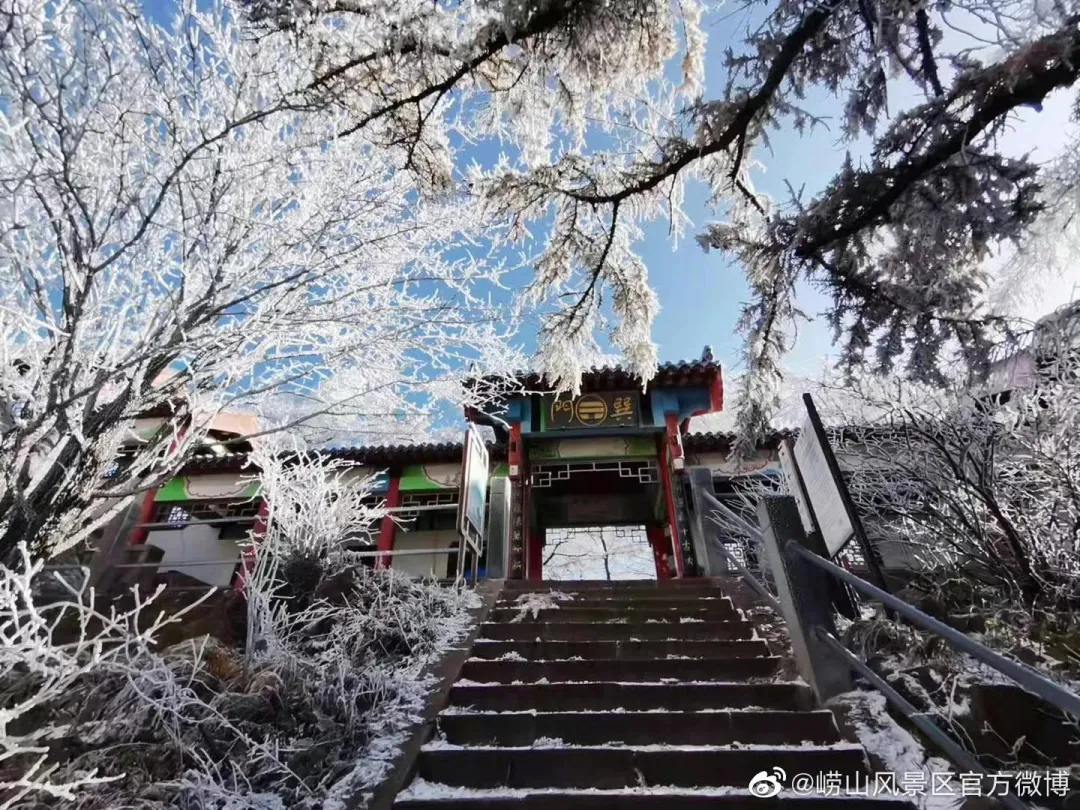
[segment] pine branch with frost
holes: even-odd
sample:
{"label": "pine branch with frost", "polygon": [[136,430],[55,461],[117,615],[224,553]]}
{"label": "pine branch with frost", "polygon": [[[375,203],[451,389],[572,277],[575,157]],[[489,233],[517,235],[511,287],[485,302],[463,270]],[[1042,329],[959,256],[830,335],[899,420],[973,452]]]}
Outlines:
{"label": "pine branch with frost", "polygon": [[[434,141],[447,125],[468,139],[503,138],[513,153],[490,169],[472,168],[468,182],[509,244],[540,228],[535,294],[557,304],[543,331],[539,364],[557,385],[573,389],[603,323],[602,307],[613,293],[619,321],[612,336],[632,368],[646,376],[655,368],[647,334],[654,307],[631,248],[643,223],[666,219],[676,239],[688,224],[682,206],[687,181],[705,180],[711,200],[744,242],[763,246],[756,263],[733,251],[754,277],[763,264],[779,264],[778,283],[756,290],[756,323],[742,330],[764,400],[745,399],[768,406],[783,350],[769,343],[796,282],[819,284],[833,299],[831,318],[848,366],[891,371],[902,356],[911,379],[934,383],[954,342],[973,360],[984,355],[999,323],[986,315],[980,262],[1002,242],[1019,238],[1040,213],[1034,164],[1002,155],[998,146],[1004,123],[1014,111],[1076,81],[1071,2],[1051,7],[969,0],[946,7],[893,2],[813,3],[774,2],[725,54],[726,84],[714,99],[696,97],[704,25],[697,5],[624,3],[615,8],[582,2],[507,7],[500,12],[464,2],[445,14],[405,5],[393,46],[408,55],[426,50],[439,58],[413,64],[381,93],[385,106],[419,101],[429,116],[402,118],[398,139]],[[827,118],[808,101],[817,91],[841,103],[841,139],[876,138],[866,165],[847,164],[816,197],[780,208],[755,191],[751,175],[769,148],[772,129],[810,130]],[[345,58],[327,71],[336,92],[349,97],[348,81],[363,77],[386,55],[377,29],[331,5],[313,17],[344,26]],[[887,89],[901,75],[920,90],[916,103],[891,113]],[[963,29],[966,15],[976,18],[987,39],[954,46],[942,31]],[[436,106],[452,92],[482,100],[475,112]],[[686,76],[677,89],[663,81],[665,62],[681,56]],[[740,419],[745,433],[762,429],[768,414],[748,412]],[[323,47],[333,39],[314,23],[299,28]],[[603,141],[601,148],[585,148],[586,121]],[[704,241],[727,243],[708,225]],[[361,118],[359,131],[376,126],[377,119]]]}

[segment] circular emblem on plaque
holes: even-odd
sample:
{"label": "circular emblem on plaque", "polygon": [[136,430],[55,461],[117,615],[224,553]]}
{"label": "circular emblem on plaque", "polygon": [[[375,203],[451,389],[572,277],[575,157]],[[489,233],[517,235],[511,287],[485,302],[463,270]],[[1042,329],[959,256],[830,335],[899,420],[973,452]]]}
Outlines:
{"label": "circular emblem on plaque", "polygon": [[600,397],[592,394],[580,397],[576,404],[576,414],[577,418],[582,424],[591,425],[601,424],[606,420],[608,413],[608,408],[607,403]]}

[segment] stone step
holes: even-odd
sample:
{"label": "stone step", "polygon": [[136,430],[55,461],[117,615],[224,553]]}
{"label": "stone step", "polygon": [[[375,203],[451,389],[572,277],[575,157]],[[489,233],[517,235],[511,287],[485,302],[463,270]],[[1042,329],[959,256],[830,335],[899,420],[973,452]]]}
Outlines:
{"label": "stone step", "polygon": [[687,578],[660,581],[656,580],[551,580],[541,581],[519,580],[506,580],[503,593],[544,592],[556,591],[560,592],[585,591],[614,591],[618,592],[635,591],[709,591],[716,592],[720,583],[712,580],[696,578]]}
{"label": "stone step", "polygon": [[[706,604],[716,602],[725,602],[730,605],[734,604],[730,598],[714,588],[699,592],[683,589],[668,591],[558,591],[571,598],[552,598],[552,602],[579,607],[604,607],[614,605],[676,605],[702,602]],[[503,607],[517,605],[520,598],[523,602],[531,593],[505,593],[497,599],[496,606]]]}
{"label": "stone step", "polygon": [[566,792],[514,793],[507,795],[482,795],[471,797],[397,800],[394,805],[395,810],[624,810],[756,810],[913,810],[913,805],[900,799],[855,797],[847,798],[778,796],[770,798],[751,797],[746,793],[650,793],[609,791],[604,792],[570,793]]}
{"label": "stone step", "polygon": [[595,659],[650,660],[672,657],[687,658],[716,658],[765,656],[769,654],[768,645],[762,640],[685,641],[681,640],[623,641],[559,641],[551,640],[497,641],[480,639],[475,642],[471,654],[474,658],[495,659],[512,653],[529,660],[543,660],[581,658],[590,660]]}
{"label": "stone step", "polygon": [[[551,601],[562,603],[568,603],[588,601],[597,602],[636,603],[655,603],[660,604],[683,601],[729,601],[728,596],[716,587],[684,588],[675,589],[629,590],[617,590],[595,589],[574,590],[560,589],[554,592]],[[499,598],[498,602],[522,603],[520,602],[547,600],[546,592],[540,591],[512,592],[504,591]]]}
{"label": "stone step", "polygon": [[480,630],[480,638],[498,640],[619,640],[640,639],[717,640],[750,639],[753,633],[752,624],[740,621],[719,621],[676,623],[616,623],[562,622],[542,623],[521,621],[514,623],[485,623]]}
{"label": "stone step", "polygon": [[747,658],[627,660],[623,659],[568,660],[542,661],[469,661],[464,664],[461,674],[462,679],[483,683],[511,683],[515,681],[530,683],[546,679],[550,681],[604,681],[643,682],[670,679],[701,681],[727,681],[770,676],[777,670],[780,659],[776,657],[755,657]]}
{"label": "stone step", "polygon": [[826,744],[837,742],[840,738],[831,711],[794,712],[782,711],[732,711],[728,712],[629,712],[600,714],[571,712],[490,714],[446,714],[438,719],[438,728],[449,743],[457,745],[512,746],[532,746],[538,738],[559,739],[571,745],[599,745],[616,742],[632,745],[664,744],[685,745],[726,745],[734,742],[773,745],[809,742]]}
{"label": "stone step", "polygon": [[818,773],[837,772],[850,778],[867,772],[864,751],[856,746],[839,747],[765,747],[749,749],[653,748],[438,748],[421,752],[418,764],[418,776],[427,781],[472,788],[578,788],[615,789],[634,786],[709,787],[727,786],[745,788],[753,776],[763,770],[779,767],[790,773]]}
{"label": "stone step", "polygon": [[578,607],[572,603],[556,608],[545,608],[537,610],[527,610],[519,608],[495,608],[490,613],[488,619],[494,622],[506,622],[517,620],[556,622],[591,622],[602,623],[618,621],[633,621],[637,622],[660,621],[676,623],[692,620],[701,621],[737,621],[742,618],[729,603],[719,600],[712,604],[700,603],[682,608],[659,607],[632,605],[613,607]]}
{"label": "stone step", "polygon": [[455,686],[450,690],[450,702],[452,706],[469,707],[475,711],[535,711],[542,712],[569,711],[646,711],[658,709],[673,711],[693,711],[755,707],[793,711],[805,711],[813,708],[813,694],[806,684],[783,682],[762,683],[640,684],[601,682],[575,683],[557,682],[546,684]]}

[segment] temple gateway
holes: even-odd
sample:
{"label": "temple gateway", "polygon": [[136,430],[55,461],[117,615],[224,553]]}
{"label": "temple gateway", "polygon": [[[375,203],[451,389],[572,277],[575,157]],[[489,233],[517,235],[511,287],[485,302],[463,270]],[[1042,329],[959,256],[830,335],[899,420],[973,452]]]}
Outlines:
{"label": "temple gateway", "polygon": [[[699,361],[663,364],[648,385],[619,366],[594,369],[584,374],[579,396],[555,395],[536,374],[521,377],[522,389],[538,393],[505,397],[485,413],[467,410],[467,423],[492,427],[496,439],[488,444],[488,481],[483,548],[477,568],[482,577],[537,580],[544,578],[545,546],[551,533],[581,527],[634,527],[651,552],[656,579],[703,576],[727,568],[700,538],[689,485],[690,468],[705,468],[718,483],[713,490],[723,498],[723,480],[736,470],[728,458],[732,436],[688,432],[691,418],[723,409],[722,371],[708,349]],[[172,584],[238,586],[245,567],[243,547],[251,532],[257,536],[266,505],[245,452],[225,452],[219,447],[193,458],[177,477],[150,494],[102,538],[96,569],[128,568],[125,578],[166,579]],[[353,547],[380,566],[389,565],[413,576],[454,577],[460,541],[458,506],[463,460],[462,443],[339,448],[325,453],[353,465],[357,478],[375,476],[371,502],[384,504],[389,514]],[[776,437],[760,446],[758,457],[740,465],[737,476],[777,474]]]}

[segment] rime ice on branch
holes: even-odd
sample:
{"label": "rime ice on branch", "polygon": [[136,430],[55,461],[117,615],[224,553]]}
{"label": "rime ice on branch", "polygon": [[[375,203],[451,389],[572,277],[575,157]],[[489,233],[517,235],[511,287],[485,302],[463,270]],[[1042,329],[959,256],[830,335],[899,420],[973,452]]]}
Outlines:
{"label": "rime ice on branch", "polygon": [[[85,539],[146,490],[169,478],[203,441],[215,417],[224,410],[256,414],[265,430],[316,432],[325,440],[409,440],[425,430],[434,402],[466,396],[458,384],[467,360],[493,373],[515,363],[504,339],[514,320],[487,299],[500,269],[451,251],[482,234],[473,202],[446,188],[443,168],[401,172],[410,147],[386,142],[387,127],[341,139],[358,108],[327,103],[311,93],[322,58],[314,51],[297,54],[285,38],[252,39],[238,5],[181,3],[170,28],[148,20],[141,3],[110,0],[16,0],[0,12],[0,273],[0,559],[25,539],[35,555],[52,555]],[[148,435],[138,416],[157,419]]]}

